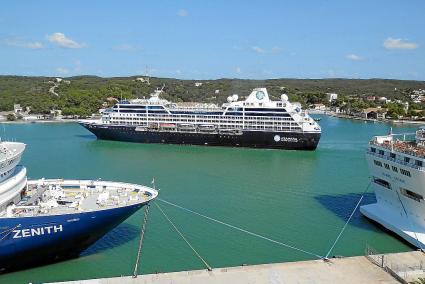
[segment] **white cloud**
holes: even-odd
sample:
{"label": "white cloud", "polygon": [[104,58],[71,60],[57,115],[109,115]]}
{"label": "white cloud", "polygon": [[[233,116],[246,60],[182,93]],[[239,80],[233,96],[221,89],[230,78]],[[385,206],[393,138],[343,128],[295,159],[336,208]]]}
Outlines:
{"label": "white cloud", "polygon": [[398,38],[399,39],[389,37],[383,42],[383,46],[387,49],[415,49],[419,47],[420,46],[416,43],[407,41],[407,40],[402,39]]}
{"label": "white cloud", "polygon": [[69,70],[67,68],[59,67],[57,68],[56,69],[56,70],[58,73],[63,75],[64,74],[68,74],[69,72]]}
{"label": "white cloud", "polygon": [[185,17],[188,16],[188,11],[184,9],[179,9],[177,12],[177,16],[181,17]]}
{"label": "white cloud", "polygon": [[39,42],[29,42],[25,44],[25,48],[34,49],[39,49],[44,48],[43,44]]}
{"label": "white cloud", "polygon": [[264,48],[257,46],[252,46],[251,49],[253,51],[260,54],[271,53],[275,54],[280,53],[282,52],[282,48],[276,46],[269,49]]}
{"label": "white cloud", "polygon": [[182,73],[183,72],[179,69],[178,69],[174,72],[178,75],[181,75]]}
{"label": "white cloud", "polygon": [[361,61],[365,60],[365,58],[361,56],[353,54],[348,54],[350,55],[346,55],[345,58],[350,60],[357,61]]}
{"label": "white cloud", "polygon": [[235,72],[238,74],[242,73],[241,72],[241,68],[240,67],[236,67]]}
{"label": "white cloud", "polygon": [[282,52],[282,48],[278,47],[273,47],[271,50],[272,53],[278,53]]}
{"label": "white cloud", "polygon": [[51,42],[60,46],[60,47],[67,48],[76,49],[85,47],[85,45],[81,43],[79,43],[69,38],[68,38],[62,33],[57,32],[47,36],[47,39]]}
{"label": "white cloud", "polygon": [[120,51],[124,51],[129,52],[136,51],[137,49],[137,48],[129,44],[119,44],[121,45],[117,45],[113,47],[113,50]]}
{"label": "white cloud", "polygon": [[39,42],[35,41],[36,42],[28,42],[18,38],[11,38],[3,40],[4,44],[9,45],[7,46],[12,46],[30,49],[40,49],[44,48],[43,44]]}
{"label": "white cloud", "polygon": [[260,47],[256,46],[252,46],[251,49],[257,53],[265,53],[266,51],[266,50]]}

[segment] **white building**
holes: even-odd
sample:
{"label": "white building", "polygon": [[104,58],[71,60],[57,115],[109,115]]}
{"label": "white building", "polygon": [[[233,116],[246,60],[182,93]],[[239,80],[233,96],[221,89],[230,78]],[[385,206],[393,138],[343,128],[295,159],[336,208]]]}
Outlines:
{"label": "white building", "polygon": [[16,114],[20,114],[23,112],[23,108],[19,105],[21,104],[14,104],[14,113]]}
{"label": "white building", "polygon": [[136,81],[140,81],[138,82],[147,83],[145,84],[150,85],[150,81],[149,77],[143,78],[145,77],[139,77],[134,80]]}
{"label": "white building", "polygon": [[204,84],[201,82],[195,82],[195,86],[198,87],[202,86]]}
{"label": "white building", "polygon": [[26,115],[28,116],[23,116],[22,120],[23,119],[25,121],[34,121],[43,119],[44,118],[40,115]]}
{"label": "white building", "polygon": [[324,111],[326,110],[326,106],[323,104],[313,104],[314,111],[315,110],[320,111]]}
{"label": "white building", "polygon": [[409,109],[409,103],[408,102],[404,102],[403,105],[404,113],[405,111],[406,115]]}
{"label": "white building", "polygon": [[331,101],[337,100],[338,96],[338,94],[334,93],[326,93],[328,102],[333,102]]}

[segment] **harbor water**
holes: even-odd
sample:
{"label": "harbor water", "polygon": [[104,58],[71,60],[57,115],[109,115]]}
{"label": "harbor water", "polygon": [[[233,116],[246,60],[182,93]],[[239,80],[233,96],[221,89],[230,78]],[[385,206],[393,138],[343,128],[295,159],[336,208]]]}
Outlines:
{"label": "harbor water", "polygon": [[[386,134],[393,126],[393,132],[414,131],[415,127],[411,127],[350,120],[321,116],[322,138],[316,151],[292,151],[192,146],[140,144],[98,140],[82,127],[75,123],[27,124],[0,124],[0,137],[24,142],[28,145],[22,162],[27,168],[29,178],[69,178],[115,180],[150,185],[153,177],[161,198],[228,223],[319,255],[325,255],[369,183],[369,176],[365,158],[365,151],[368,141],[373,135]],[[314,259],[311,255],[287,248],[207,220],[156,200],[168,215],[207,262],[214,268],[221,267]],[[143,212],[140,211],[112,231],[90,248],[79,258],[54,264],[1,275],[0,283],[34,283],[130,275],[134,267]],[[173,230],[156,207],[151,206],[148,226],[144,241],[139,273],[148,273],[203,269],[203,265],[186,244]],[[382,253],[409,251],[413,248],[366,219],[357,211],[331,255],[345,256],[362,255],[367,244]],[[362,204],[374,202],[374,194],[368,190]]]}

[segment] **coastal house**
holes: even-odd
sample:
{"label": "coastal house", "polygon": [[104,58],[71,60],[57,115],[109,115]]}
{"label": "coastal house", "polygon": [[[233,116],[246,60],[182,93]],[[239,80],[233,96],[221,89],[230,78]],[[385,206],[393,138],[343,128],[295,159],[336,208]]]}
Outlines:
{"label": "coastal house", "polygon": [[52,119],[61,119],[63,118],[62,114],[62,110],[53,109],[49,111],[51,112],[50,113],[49,118]]}
{"label": "coastal house", "polygon": [[17,114],[21,114],[23,111],[23,109],[20,104],[14,104],[14,113]]}
{"label": "coastal house", "polygon": [[392,100],[385,97],[378,97],[378,101],[382,102],[383,103],[390,103]]}
{"label": "coastal house", "polygon": [[145,77],[139,77],[135,79],[136,83],[138,80],[138,82],[147,83],[145,84],[150,85],[150,79],[147,75],[146,79]]}
{"label": "coastal house", "polygon": [[21,118],[25,121],[35,121],[44,119],[43,115],[26,115]]}
{"label": "coastal house", "polygon": [[331,101],[337,100],[338,96],[338,94],[334,93],[326,93],[327,98],[328,102],[333,102]]}
{"label": "coastal house", "polygon": [[313,104],[312,107],[314,110],[320,111],[324,111],[326,110],[326,106],[323,104],[317,103],[319,104]]}
{"label": "coastal house", "polygon": [[387,109],[377,107],[379,108],[369,108],[363,109],[361,113],[361,117],[367,119],[385,119],[385,117],[387,113]]}

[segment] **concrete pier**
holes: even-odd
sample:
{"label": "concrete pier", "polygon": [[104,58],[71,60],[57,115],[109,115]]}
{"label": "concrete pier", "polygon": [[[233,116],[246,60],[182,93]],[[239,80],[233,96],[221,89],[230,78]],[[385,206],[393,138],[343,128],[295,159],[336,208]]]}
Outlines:
{"label": "concrete pier", "polygon": [[418,251],[380,255],[373,255],[379,261],[375,262],[364,256],[331,259],[328,261],[318,260],[282,263],[245,266],[226,268],[216,268],[211,271],[205,270],[200,270],[141,275],[136,278],[130,276],[62,282],[60,283],[75,284],[158,284],[201,283],[205,284],[228,283],[270,283],[274,284],[295,283],[371,283],[404,283],[415,280],[419,277],[425,277],[422,262],[425,267],[425,254]]}

